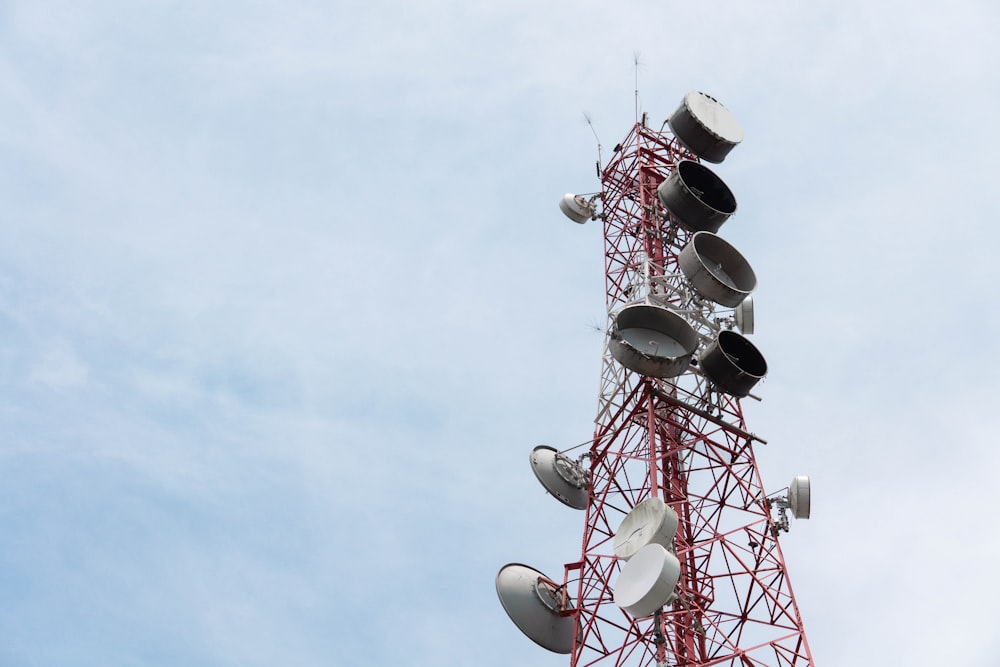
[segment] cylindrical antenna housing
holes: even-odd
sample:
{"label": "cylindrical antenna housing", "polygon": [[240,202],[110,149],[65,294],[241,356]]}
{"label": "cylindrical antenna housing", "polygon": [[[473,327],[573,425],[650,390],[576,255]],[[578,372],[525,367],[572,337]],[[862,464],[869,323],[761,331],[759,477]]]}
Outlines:
{"label": "cylindrical antenna housing", "polygon": [[736,210],[737,204],[734,196],[726,184],[712,171],[699,163],[688,160],[681,160],[671,174],[657,188],[658,197],[661,203],[676,220],[690,230],[716,232],[721,226]]}
{"label": "cylindrical antenna housing", "polygon": [[714,163],[721,163],[732,149],[743,140],[743,131],[734,115],[714,98],[704,93],[692,91],[684,97],[679,107],[668,120],[668,124],[676,137],[685,147],[701,159]]}

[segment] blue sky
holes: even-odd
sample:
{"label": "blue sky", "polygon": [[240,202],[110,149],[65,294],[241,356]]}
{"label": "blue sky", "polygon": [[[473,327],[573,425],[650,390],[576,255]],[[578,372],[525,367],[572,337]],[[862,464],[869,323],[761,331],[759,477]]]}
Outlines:
{"label": "blue sky", "polygon": [[771,370],[747,412],[749,427],[771,443],[757,451],[766,487],[780,490],[796,473],[813,476],[813,514],[781,541],[817,664],[982,665],[995,655],[1000,538],[991,530],[999,499],[994,415],[1000,319],[995,308],[997,213],[998,11],[993,3],[735,2],[680,3],[277,2],[0,2],[0,607],[0,665],[452,665],[565,664],[521,636],[496,601],[493,578],[504,562],[525,562],[555,577],[579,554],[582,516],[547,497],[530,472],[527,455],[537,443],[566,448],[588,439],[596,404],[604,311],[600,230],[567,222],[555,207],[563,193],[597,190],[589,115],[607,151],[634,122],[634,54],[639,54],[639,100],[652,119],[665,119],[689,89],[714,94],[740,118],[747,139],[717,170],[734,191],[740,210],[720,232],[750,260],[758,277],[756,335]]}

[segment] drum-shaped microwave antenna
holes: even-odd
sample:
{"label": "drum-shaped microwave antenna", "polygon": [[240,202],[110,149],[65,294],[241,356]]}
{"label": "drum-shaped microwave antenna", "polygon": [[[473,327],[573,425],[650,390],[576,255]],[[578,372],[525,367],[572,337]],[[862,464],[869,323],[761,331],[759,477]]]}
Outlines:
{"label": "drum-shaped microwave antenna", "polygon": [[743,131],[734,115],[720,103],[710,96],[700,92],[692,91],[685,96],[678,108],[668,120],[668,124],[676,137],[685,147],[700,158],[713,163],[721,163],[731,150],[743,140]]}
{"label": "drum-shaped microwave antenna", "polygon": [[567,457],[551,447],[540,445],[533,449],[530,456],[531,467],[536,477],[547,491],[564,504],[575,509],[586,509],[588,500],[589,476],[580,463]]}
{"label": "drum-shaped microwave antenna", "polygon": [[673,171],[657,188],[658,197],[662,205],[685,227],[693,231],[705,231],[716,232],[721,226],[736,210],[737,204],[734,196],[726,184],[712,171],[699,163],[688,160],[681,160]]}
{"label": "drum-shaped microwave antenna", "polygon": [[570,609],[571,605],[562,587],[555,586],[549,579],[533,568],[517,563],[510,563],[501,568],[496,577],[497,594],[507,614],[522,632],[539,645],[555,653],[570,654],[573,645],[574,627],[572,616],[560,613]]}
{"label": "drum-shaped microwave antenna", "polygon": [[789,494],[788,496],[789,508],[796,519],[808,519],[810,515],[811,496],[810,489],[810,480],[808,476],[795,476],[789,487]]}
{"label": "drum-shaped microwave antenna", "polygon": [[560,210],[570,219],[579,224],[583,224],[593,217],[594,213],[594,208],[584,197],[570,193],[566,193],[560,201],[559,206]]}
{"label": "drum-shaped microwave antenna", "polygon": [[735,322],[741,334],[746,335],[750,335],[754,333],[754,313],[753,300],[752,296],[747,296],[735,309]]}
{"label": "drum-shaped microwave antenna", "polygon": [[686,371],[699,342],[698,335],[685,319],[670,309],[661,306],[639,303],[624,307],[615,315],[612,329],[609,335],[609,345],[612,356],[625,367],[646,376],[662,378],[677,376]]}
{"label": "drum-shaped microwave antenna", "polygon": [[734,307],[744,301],[756,286],[757,279],[749,263],[733,246],[720,237],[710,232],[696,232],[678,256],[678,262],[681,270],[696,292],[703,297],[727,307]]}
{"label": "drum-shaped microwave antenna", "polygon": [[699,361],[702,371],[717,388],[724,392],[737,397],[746,397],[752,388],[767,373],[767,366],[763,356],[759,351],[748,339],[732,331],[723,330],[719,333],[717,338],[704,349]]}
{"label": "drum-shaped microwave antenna", "polygon": [[619,559],[628,560],[647,544],[658,544],[666,548],[670,548],[678,526],[678,516],[674,510],[658,497],[650,497],[637,504],[626,516],[615,533],[614,542],[614,553]]}
{"label": "drum-shaped microwave antenna", "polygon": [[638,551],[623,567],[615,585],[614,602],[635,618],[649,617],[674,598],[674,590],[680,575],[680,563],[676,557],[659,544],[649,544]]}

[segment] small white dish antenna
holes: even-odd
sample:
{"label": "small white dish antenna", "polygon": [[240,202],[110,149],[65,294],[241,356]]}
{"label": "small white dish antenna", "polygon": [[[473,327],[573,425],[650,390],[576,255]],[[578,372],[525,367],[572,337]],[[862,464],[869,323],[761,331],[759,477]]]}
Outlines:
{"label": "small white dish antenna", "polygon": [[721,163],[731,150],[743,140],[743,131],[734,115],[725,107],[712,97],[704,93],[692,91],[684,97],[679,107],[668,120],[668,124],[679,141],[687,148],[701,159],[714,163]]}
{"label": "small white dish antenna", "polygon": [[789,508],[793,516],[797,519],[809,519],[810,515],[811,496],[810,493],[810,478],[807,476],[795,476],[790,484],[788,498]]}
{"label": "small white dish antenna", "polygon": [[617,605],[635,618],[642,618],[650,616],[674,598],[674,590],[680,576],[680,563],[676,557],[659,544],[649,544],[638,551],[623,567],[615,586],[614,600]]}
{"label": "small white dish antenna", "polygon": [[517,563],[510,563],[501,568],[496,577],[497,594],[507,614],[519,629],[537,644],[556,653],[567,654],[572,651],[574,632],[573,617],[566,612],[572,611],[572,606],[565,594],[565,589],[556,585],[536,569]]}
{"label": "small white dish antenna", "polygon": [[614,553],[619,559],[628,560],[641,549],[649,544],[658,544],[668,549],[672,547],[673,541],[678,525],[678,517],[675,511],[660,498],[650,497],[636,505],[625,517],[615,534],[614,541]]}
{"label": "small white dish antenna", "polygon": [[674,377],[684,373],[688,368],[699,341],[697,333],[682,316],[665,307],[642,303],[637,303],[622,308],[614,317],[612,329],[609,335],[609,345],[612,356],[625,367],[646,376],[661,378]]}
{"label": "small white dish antenna", "polygon": [[696,232],[678,256],[678,263],[682,272],[697,293],[703,297],[727,307],[736,307],[755,289],[757,282],[756,276],[747,260],[733,246],[716,234],[709,232]]}
{"label": "small white dish antenna", "polygon": [[810,503],[811,499],[810,480],[808,476],[795,476],[789,486],[787,496],[780,496],[769,499],[770,506],[777,509],[778,516],[773,525],[773,530],[775,535],[783,531],[787,532],[790,528],[790,523],[787,515],[789,511],[797,519],[808,519],[810,515]]}
{"label": "small white dish antenna", "polygon": [[736,325],[741,334],[746,335],[752,335],[754,332],[754,309],[752,296],[748,295],[735,309],[735,319]]}
{"label": "small white dish antenna", "polygon": [[559,206],[560,210],[570,219],[579,224],[583,224],[593,217],[595,213],[593,206],[584,197],[570,193],[566,193],[560,201]]}
{"label": "small white dish antenna", "polygon": [[540,445],[533,449],[530,456],[531,467],[537,479],[549,493],[564,504],[575,509],[585,509],[588,503],[589,475],[580,463],[569,458],[551,447]]}

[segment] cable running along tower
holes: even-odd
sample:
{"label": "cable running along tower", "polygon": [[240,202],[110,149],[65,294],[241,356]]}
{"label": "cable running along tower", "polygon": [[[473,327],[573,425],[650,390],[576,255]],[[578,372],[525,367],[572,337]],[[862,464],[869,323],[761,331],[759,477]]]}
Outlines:
{"label": "cable running along tower", "polygon": [[809,518],[810,478],[801,475],[779,493],[766,495],[754,457],[754,444],[765,442],[747,429],[740,403],[768,370],[763,356],[747,337],[754,329],[752,297],[757,280],[747,260],[716,232],[737,208],[732,191],[702,161],[720,163],[742,139],[742,129],[729,111],[709,95],[691,91],[661,128],[652,128],[644,112],[600,172],[601,190],[593,195],[565,195],[559,208],[576,223],[599,219],[603,225],[608,318],[595,429],[587,450],[579,457],[542,445],[531,451],[530,462],[536,477],[557,500],[585,514],[582,551],[565,569],[561,582],[517,562],[502,567],[496,578],[497,591],[506,612],[523,632],[547,650],[570,655],[570,666],[811,666],[812,659],[777,537],[791,526],[789,517]]}

